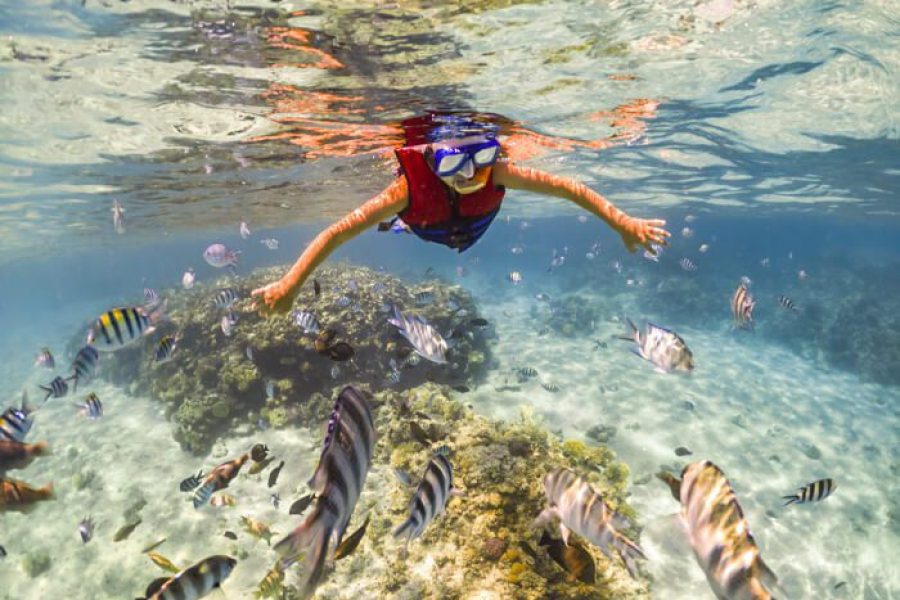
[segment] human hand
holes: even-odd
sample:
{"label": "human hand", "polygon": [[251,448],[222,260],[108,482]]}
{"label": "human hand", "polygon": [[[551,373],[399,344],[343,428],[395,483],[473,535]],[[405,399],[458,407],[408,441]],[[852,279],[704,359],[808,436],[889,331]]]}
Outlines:
{"label": "human hand", "polygon": [[628,217],[623,224],[623,228],[619,232],[628,251],[633,253],[640,246],[652,251],[651,245],[658,245],[663,246],[667,245],[667,238],[672,235],[662,227],[666,224],[666,220],[656,219],[643,219]]}
{"label": "human hand", "polygon": [[292,289],[281,280],[251,291],[251,296],[255,299],[253,308],[259,310],[261,314],[266,315],[274,313],[286,313],[290,310],[293,303],[295,294]]}

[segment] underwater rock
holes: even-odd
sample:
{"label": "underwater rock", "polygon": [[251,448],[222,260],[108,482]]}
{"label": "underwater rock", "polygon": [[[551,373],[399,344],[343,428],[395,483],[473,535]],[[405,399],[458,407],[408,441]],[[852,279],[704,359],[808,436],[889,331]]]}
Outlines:
{"label": "underwater rock", "polygon": [[[571,440],[560,441],[548,431],[546,425],[525,411],[519,420],[511,422],[489,419],[467,409],[448,385],[428,383],[406,392],[390,389],[375,392],[374,398],[377,438],[372,471],[388,473],[386,487],[366,483],[351,529],[369,515],[371,520],[365,544],[354,554],[354,561],[337,561],[334,572],[318,588],[316,598],[340,597],[349,580],[360,584],[372,598],[413,598],[420,600],[455,598],[518,598],[532,600],[551,598],[625,599],[649,598],[649,581],[631,579],[619,557],[606,558],[600,550],[584,542],[585,549],[596,565],[596,584],[588,585],[568,576],[539,544],[543,530],[533,528],[534,520],[546,504],[541,480],[554,467],[569,467],[588,479],[607,502],[633,524],[626,534],[640,539],[634,511],[626,502],[629,470],[608,447]],[[391,531],[408,517],[411,488],[398,483],[391,472],[397,468],[412,474],[414,486],[434,451],[445,444],[449,449],[454,485],[466,491],[464,496],[450,498],[445,512],[427,526],[422,536],[409,543],[407,557],[397,558],[405,542],[392,538]],[[426,447],[415,439],[409,425],[412,419],[444,430],[446,437]],[[298,592],[289,585],[288,599]],[[385,566],[362,568],[364,564]]]}
{"label": "underwater rock", "polygon": [[586,435],[588,438],[600,443],[607,443],[617,434],[617,427],[597,424],[586,431]]}
{"label": "underwater rock", "polygon": [[51,559],[48,553],[44,551],[35,551],[25,554],[22,560],[22,570],[31,578],[35,578],[47,571],[51,565]]}
{"label": "underwater rock", "polygon": [[[490,364],[488,338],[478,332],[456,338],[447,365],[434,365],[424,360],[413,360],[409,344],[387,321],[385,306],[395,303],[401,310],[420,315],[442,332],[473,329],[469,322],[479,313],[469,293],[460,287],[437,279],[426,283],[435,300],[422,307],[415,300],[423,285],[407,285],[395,277],[366,268],[331,264],[315,271],[322,292],[316,297],[311,283],[299,292],[293,308],[314,313],[322,329],[334,330],[334,340],[352,347],[339,357],[350,359],[334,364],[332,355],[321,355],[315,348],[316,334],[307,334],[291,314],[263,318],[253,311],[249,291],[283,275],[284,267],[258,269],[248,275],[195,284],[191,290],[176,289],[160,290],[161,296],[168,300],[167,317],[153,338],[109,354],[99,375],[139,393],[147,393],[166,404],[166,413],[176,424],[175,437],[185,448],[196,453],[206,452],[220,435],[241,425],[281,427],[290,424],[319,423],[331,406],[322,393],[347,382],[380,389],[393,374],[399,375],[390,387],[403,391],[430,381],[475,387]],[[212,302],[218,288],[234,288],[240,297],[233,307],[238,317],[230,337],[223,334],[220,325],[222,311]],[[163,365],[148,360],[158,335],[177,332],[181,335],[177,352]],[[440,429],[427,429],[432,442],[446,435]],[[83,344],[83,335],[77,335],[70,345]],[[267,390],[267,381],[272,381],[271,394]]]}

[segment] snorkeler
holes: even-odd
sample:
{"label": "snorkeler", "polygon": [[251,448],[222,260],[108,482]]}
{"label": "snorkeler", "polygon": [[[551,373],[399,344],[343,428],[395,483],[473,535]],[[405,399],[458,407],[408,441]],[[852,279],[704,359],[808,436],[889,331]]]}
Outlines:
{"label": "snorkeler", "polygon": [[280,280],[253,291],[252,296],[261,298],[263,310],[285,312],[290,309],[297,291],[318,265],[338,247],[367,229],[394,217],[395,226],[400,223],[419,238],[448,246],[461,252],[472,246],[485,232],[499,211],[506,188],[518,189],[567,199],[601,218],[621,236],[627,249],[632,252],[642,246],[650,250],[652,244],[665,245],[669,232],[664,229],[665,220],[633,218],[580,182],[537,170],[518,166],[508,158],[513,149],[509,138],[501,145],[498,126],[458,115],[432,114],[407,121],[406,145],[394,151],[400,165],[400,174],[386,189],[317,235],[286,274]]}

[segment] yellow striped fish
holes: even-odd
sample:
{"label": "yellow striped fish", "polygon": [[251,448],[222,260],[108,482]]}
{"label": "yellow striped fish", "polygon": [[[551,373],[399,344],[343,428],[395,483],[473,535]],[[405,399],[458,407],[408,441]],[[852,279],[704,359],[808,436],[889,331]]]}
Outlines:
{"label": "yellow striped fish", "polygon": [[681,518],[698,562],[706,575],[709,585],[719,600],[772,600],[773,596],[768,588],[777,585],[777,578],[764,562],[731,484],[720,469],[710,461],[701,461],[689,465],[683,470],[681,481],[668,473],[660,473],[658,477],[668,484],[673,495],[682,505]]}
{"label": "yellow striped fish", "polygon": [[171,577],[162,577],[155,580],[149,585],[145,593],[145,597],[137,600],[198,600],[221,586],[234,569],[237,561],[231,557],[219,555],[209,557]]}
{"label": "yellow striped fish", "polygon": [[114,351],[129,345],[155,330],[153,323],[158,320],[161,312],[148,313],[141,307],[118,307],[101,314],[92,325],[87,338],[87,343],[102,351]]}

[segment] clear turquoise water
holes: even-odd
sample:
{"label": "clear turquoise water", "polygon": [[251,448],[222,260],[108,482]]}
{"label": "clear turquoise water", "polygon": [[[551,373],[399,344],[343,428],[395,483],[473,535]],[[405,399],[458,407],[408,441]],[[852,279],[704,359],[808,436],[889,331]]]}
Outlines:
{"label": "clear turquoise water", "polygon": [[[660,101],[656,112],[627,143],[601,150],[553,151],[529,164],[579,178],[634,214],[667,218],[674,241],[658,264],[625,252],[613,234],[560,201],[511,192],[494,227],[476,247],[461,255],[402,236],[366,233],[328,259],[376,267],[415,283],[429,267],[472,292],[494,325],[496,367],[467,400],[482,414],[514,419],[526,405],[566,436],[582,438],[595,423],[618,428],[609,444],[630,467],[655,598],[713,597],[670,517],[676,506],[649,474],[681,460],[672,451],[680,445],[721,465],[736,487],[764,556],[781,578],[786,597],[891,598],[900,594],[900,488],[900,276],[897,5],[893,3],[674,2],[658,8],[630,2],[438,3],[257,3],[259,4],[0,2],[0,316],[0,400],[12,405],[24,387],[33,397],[46,375],[31,368],[35,352],[46,344],[66,366],[65,347],[93,316],[110,306],[135,300],[143,287],[177,287],[187,266],[207,281],[218,275],[202,261],[202,249],[216,240],[244,250],[241,269],[289,263],[320,228],[385,186],[391,169],[373,143],[354,156],[309,156],[319,149],[299,138],[321,123],[384,125],[431,107],[495,111],[545,135],[597,139],[623,130],[610,119],[591,116],[646,97]],[[11,554],[0,562],[0,598],[135,597],[150,578],[137,539],[128,552],[96,543],[82,547],[73,530],[84,513],[98,514],[108,539],[135,488],[150,499],[153,527],[177,524],[169,539],[180,561],[203,554],[206,521],[167,504],[153,471],[193,472],[197,460],[179,450],[156,406],[140,394],[101,383],[111,413],[88,434],[64,406],[46,412],[36,431],[61,447],[79,450],[31,467],[25,480],[60,479],[75,468],[102,470],[106,484],[23,516],[0,512],[0,542]],[[675,327],[693,349],[698,369],[689,379],[661,376],[613,341],[600,350],[594,344],[618,334],[625,315]],[[754,334],[731,331],[728,301],[741,276],[753,279],[758,327]],[[780,496],[819,477],[834,477],[841,487],[827,502],[787,513],[780,510]],[[511,367],[531,365],[562,388],[555,396],[536,389],[497,393]],[[533,299],[538,292],[591,305],[573,334],[561,329],[569,316]],[[271,561],[258,555],[225,587],[230,597],[245,598]],[[301,27],[318,53],[273,47],[270,27]],[[35,549],[51,552],[54,567],[34,580],[22,573],[19,555]],[[280,444],[309,448],[318,431],[272,432]],[[109,210],[114,197],[127,208],[127,233],[115,235]],[[787,294],[802,308],[797,316],[778,309],[776,295]],[[552,251],[568,246],[568,263],[549,274]],[[331,70],[314,66],[326,53],[345,66]],[[250,223],[254,238],[243,242],[236,231],[241,219]],[[281,241],[276,252],[257,243],[266,236]],[[511,269],[524,274],[519,287],[505,281]],[[689,274],[677,264],[685,256],[698,266]],[[256,143],[251,138],[278,133],[293,135]],[[276,518],[274,509],[260,509],[259,518]],[[599,241],[596,259],[585,255]]]}

